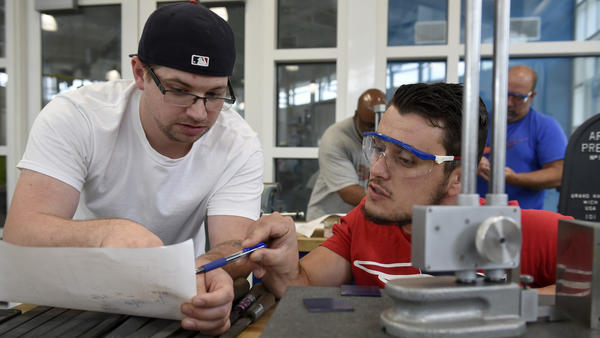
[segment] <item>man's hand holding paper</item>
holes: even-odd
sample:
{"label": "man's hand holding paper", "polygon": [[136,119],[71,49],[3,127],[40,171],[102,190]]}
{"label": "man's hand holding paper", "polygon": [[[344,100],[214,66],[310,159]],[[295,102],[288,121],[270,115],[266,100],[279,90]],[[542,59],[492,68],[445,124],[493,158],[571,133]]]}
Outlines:
{"label": "man's hand holding paper", "polygon": [[[229,274],[220,268],[201,274],[196,274],[196,282],[197,294],[188,302],[184,303],[181,307],[181,312],[186,316],[181,323],[183,328],[190,330],[198,330],[210,335],[218,335],[226,331],[230,326],[229,317],[234,297],[233,282]],[[200,257],[196,261],[197,266],[211,262]]]}

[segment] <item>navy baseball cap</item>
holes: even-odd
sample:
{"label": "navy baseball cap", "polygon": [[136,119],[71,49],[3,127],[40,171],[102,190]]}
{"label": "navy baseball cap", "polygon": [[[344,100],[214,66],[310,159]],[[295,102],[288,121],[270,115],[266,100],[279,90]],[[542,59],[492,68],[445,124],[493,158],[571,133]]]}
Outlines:
{"label": "navy baseball cap", "polygon": [[236,53],[233,33],[228,23],[206,7],[192,1],[167,5],[159,8],[152,13],[145,24],[138,46],[137,56],[145,63],[164,66],[195,74],[214,76],[231,76],[234,66]]}

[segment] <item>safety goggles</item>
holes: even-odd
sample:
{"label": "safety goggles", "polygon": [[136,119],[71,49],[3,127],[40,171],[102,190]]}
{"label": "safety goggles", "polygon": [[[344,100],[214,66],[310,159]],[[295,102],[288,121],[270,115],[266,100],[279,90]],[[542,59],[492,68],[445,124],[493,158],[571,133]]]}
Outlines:
{"label": "safety goggles", "polygon": [[526,94],[521,94],[513,92],[508,92],[509,99],[511,97],[518,103],[526,103],[531,96],[532,95],[532,91],[531,91]]}
{"label": "safety goggles", "polygon": [[375,132],[365,132],[363,135],[363,142],[362,147],[363,153],[370,166],[374,165],[383,155],[387,168],[391,171],[399,174],[404,177],[417,177],[426,175],[430,173],[436,164],[460,160],[460,157],[443,155],[433,155],[417,149],[409,145],[391,137]]}

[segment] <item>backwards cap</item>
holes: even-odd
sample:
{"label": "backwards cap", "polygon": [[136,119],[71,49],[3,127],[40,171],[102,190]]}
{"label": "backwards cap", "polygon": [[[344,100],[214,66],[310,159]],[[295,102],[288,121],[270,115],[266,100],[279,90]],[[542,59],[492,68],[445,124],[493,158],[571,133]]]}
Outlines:
{"label": "backwards cap", "polygon": [[137,56],[145,63],[164,66],[195,74],[214,76],[231,76],[236,57],[233,32],[227,22],[210,10],[202,5],[190,2],[167,5],[159,8],[152,13],[145,24],[139,43]]}

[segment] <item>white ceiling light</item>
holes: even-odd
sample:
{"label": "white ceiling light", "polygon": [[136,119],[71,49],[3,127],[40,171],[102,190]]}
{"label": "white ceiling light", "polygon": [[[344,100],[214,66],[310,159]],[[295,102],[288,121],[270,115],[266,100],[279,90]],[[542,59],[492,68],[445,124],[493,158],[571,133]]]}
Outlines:
{"label": "white ceiling light", "polygon": [[218,15],[223,19],[226,21],[228,21],[228,13],[226,7],[211,7],[210,10],[211,10]]}
{"label": "white ceiling light", "polygon": [[45,14],[41,14],[41,20],[42,30],[47,31],[57,31],[57,23],[55,19],[52,15]]}
{"label": "white ceiling light", "polygon": [[112,69],[106,73],[106,80],[111,81],[117,80],[121,79],[121,76],[118,70],[114,69]]}

